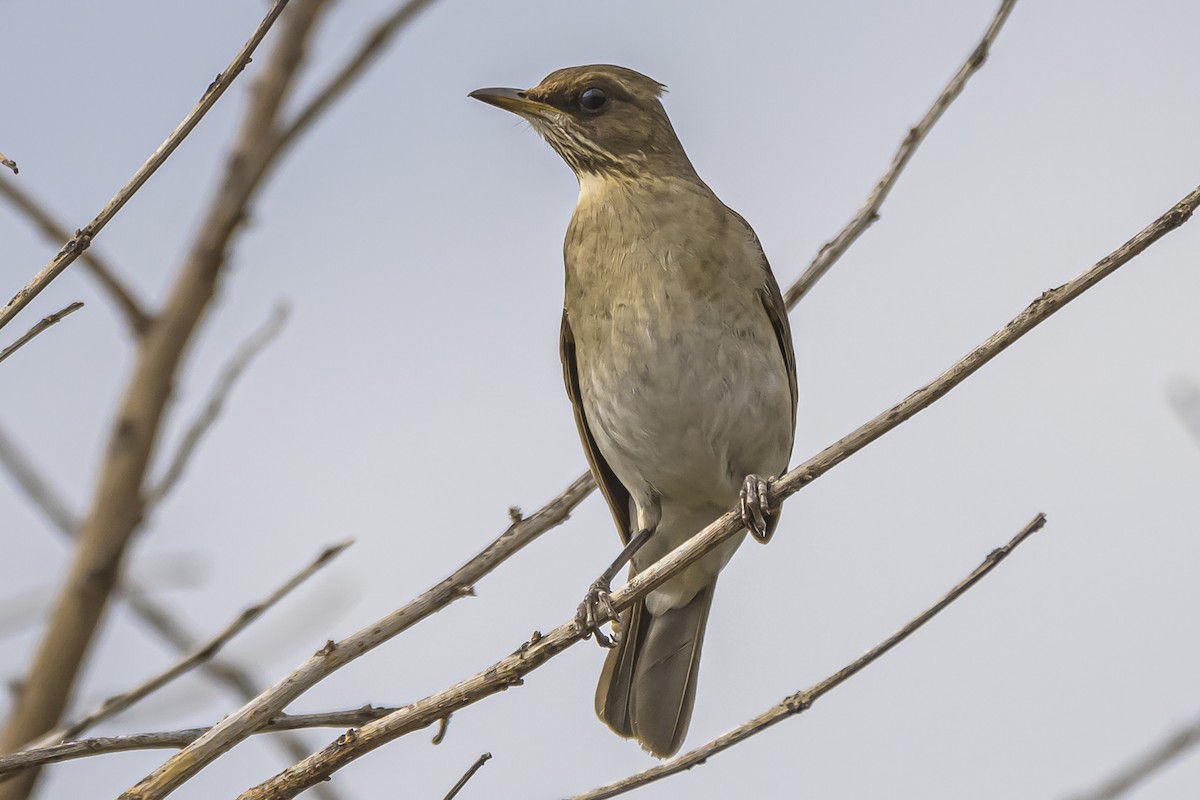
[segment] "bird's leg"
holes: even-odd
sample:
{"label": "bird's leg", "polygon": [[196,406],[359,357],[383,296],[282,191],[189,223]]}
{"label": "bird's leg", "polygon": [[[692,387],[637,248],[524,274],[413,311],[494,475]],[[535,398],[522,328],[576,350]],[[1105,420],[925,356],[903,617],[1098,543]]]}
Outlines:
{"label": "bird's leg", "polygon": [[619,634],[615,631],[611,638],[599,629],[606,621],[617,621],[619,617],[611,601],[611,581],[622,568],[627,565],[635,553],[649,540],[652,532],[648,529],[641,529],[632,537],[614,561],[590,587],[578,608],[575,619],[576,624],[583,634],[583,638],[588,638],[594,634],[599,645],[605,648],[612,648],[619,642]]}
{"label": "bird's leg", "polygon": [[770,512],[770,506],[767,481],[755,474],[749,474],[745,478],[740,491],[740,510],[744,524],[756,541],[762,544],[768,543],[772,535],[768,530],[765,514]]}

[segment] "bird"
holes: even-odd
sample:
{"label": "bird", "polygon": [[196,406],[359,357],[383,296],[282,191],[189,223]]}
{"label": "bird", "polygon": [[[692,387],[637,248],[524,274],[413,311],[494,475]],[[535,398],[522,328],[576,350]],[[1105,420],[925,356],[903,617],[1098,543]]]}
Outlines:
{"label": "bird", "polygon": [[[777,528],[779,512],[771,507],[768,479],[785,471],[793,445],[797,402],[796,364],[786,306],[757,235],[743,217],[725,205],[696,173],[661,103],[666,86],[630,68],[601,64],[558,69],[531,89],[485,88],[468,96],[519,115],[560,155],[578,178],[579,195],[564,241],[565,291],[559,344],[564,380],[588,464],[606,500],[625,548],[587,592],[575,618],[582,632],[609,648],[594,697],[597,716],[619,735],[636,740],[649,754],[662,759],[679,752],[694,710],[701,650],[718,575],[746,535],[743,530],[617,615],[609,597],[611,581],[628,562],[631,576],[647,568],[736,504],[747,530],[764,544]],[[600,627],[611,620],[615,634],[609,638]]]}

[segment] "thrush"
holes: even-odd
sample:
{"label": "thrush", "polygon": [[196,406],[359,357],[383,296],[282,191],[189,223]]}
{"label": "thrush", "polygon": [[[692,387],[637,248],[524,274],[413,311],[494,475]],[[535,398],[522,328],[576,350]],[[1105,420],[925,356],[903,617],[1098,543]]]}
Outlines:
{"label": "thrush", "polygon": [[[480,88],[471,97],[521,115],[572,168],[579,182],[579,197],[564,240],[565,300],[559,342],[566,386],[588,463],[627,547],[590,589],[576,617],[603,644],[614,644],[599,626],[613,618],[609,582],[627,561],[633,574],[643,570],[739,503],[746,528],[762,542],[776,530],[778,511],[770,508],[765,477],[785,471],[793,441],[798,384],[786,306],[755,231],[717,197],[693,168],[660,101],[665,86],[633,70],[609,65],[562,68],[530,89]],[[651,592],[619,617],[615,647],[609,650],[596,691],[596,714],[619,735],[632,738],[660,759],[679,751],[692,715],[704,634],[719,571],[729,561],[745,534],[731,538]]]}

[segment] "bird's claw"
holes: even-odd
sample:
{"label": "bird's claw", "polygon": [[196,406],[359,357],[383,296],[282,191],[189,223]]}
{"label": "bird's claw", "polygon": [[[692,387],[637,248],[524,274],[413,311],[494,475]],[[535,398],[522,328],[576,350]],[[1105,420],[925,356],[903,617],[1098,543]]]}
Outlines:
{"label": "bird's claw", "polygon": [[743,523],[755,539],[760,543],[768,542],[771,534],[768,530],[765,515],[770,512],[770,505],[767,482],[755,473],[746,476],[739,494],[740,500],[740,509]]}
{"label": "bird's claw", "polygon": [[615,622],[620,619],[611,600],[611,590],[609,582],[601,579],[592,584],[576,612],[575,623],[585,639],[590,638],[594,633],[597,643],[604,648],[613,648],[619,643],[619,634],[614,626],[613,636],[606,635],[600,628],[607,622]]}

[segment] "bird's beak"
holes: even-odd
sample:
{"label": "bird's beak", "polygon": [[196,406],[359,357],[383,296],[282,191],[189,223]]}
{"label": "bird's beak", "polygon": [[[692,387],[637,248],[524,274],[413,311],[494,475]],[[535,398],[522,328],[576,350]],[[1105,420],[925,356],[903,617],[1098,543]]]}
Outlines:
{"label": "bird's beak", "polygon": [[522,116],[542,115],[548,112],[557,112],[553,107],[528,97],[526,91],[509,88],[483,88],[469,93],[470,97]]}

